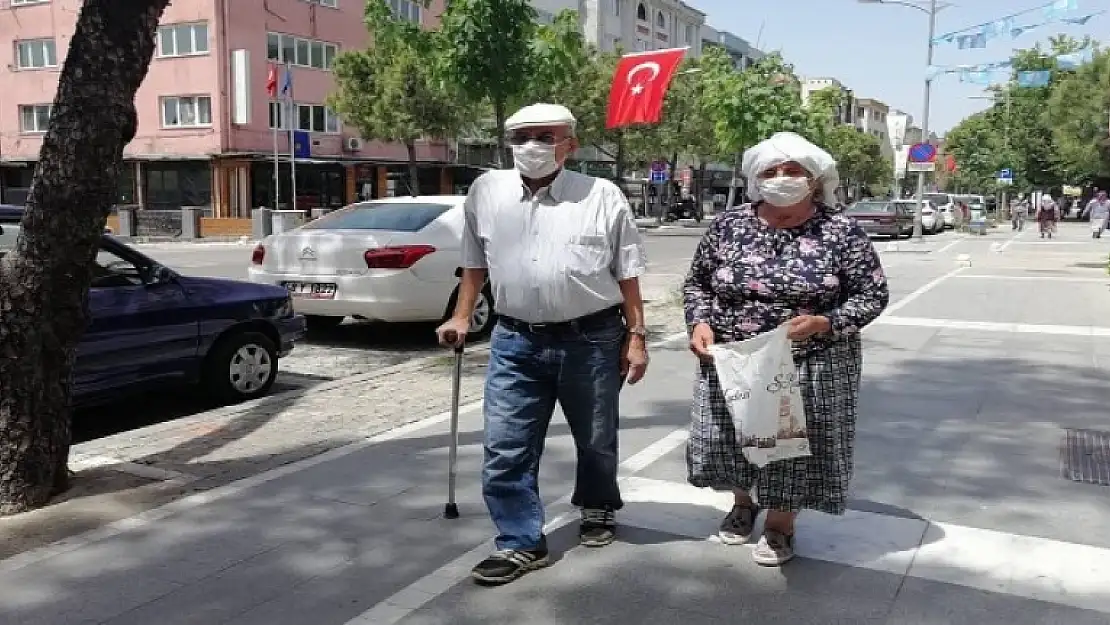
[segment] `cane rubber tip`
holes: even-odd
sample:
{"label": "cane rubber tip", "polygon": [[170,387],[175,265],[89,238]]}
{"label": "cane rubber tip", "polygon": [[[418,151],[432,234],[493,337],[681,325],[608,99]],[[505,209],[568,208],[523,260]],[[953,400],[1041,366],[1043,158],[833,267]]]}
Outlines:
{"label": "cane rubber tip", "polygon": [[458,509],[457,504],[452,503],[448,503],[445,507],[444,516],[447,519],[455,519],[459,518],[459,513]]}

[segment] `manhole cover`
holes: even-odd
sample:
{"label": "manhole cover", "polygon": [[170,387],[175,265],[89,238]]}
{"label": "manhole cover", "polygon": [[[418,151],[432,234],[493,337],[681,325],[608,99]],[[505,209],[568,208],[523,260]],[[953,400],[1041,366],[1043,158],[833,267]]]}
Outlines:
{"label": "manhole cover", "polygon": [[1107,266],[1106,262],[1080,262],[1078,263],[1074,263],[1072,266],[1079,268],[1103,269]]}
{"label": "manhole cover", "polygon": [[1081,429],[1067,429],[1062,470],[1063,477],[1076,482],[1106,486],[1110,486],[1110,432]]}

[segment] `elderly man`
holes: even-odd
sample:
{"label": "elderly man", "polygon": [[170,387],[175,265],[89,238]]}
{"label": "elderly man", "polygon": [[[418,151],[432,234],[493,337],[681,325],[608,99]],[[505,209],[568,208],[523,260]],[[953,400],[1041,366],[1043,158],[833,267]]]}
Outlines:
{"label": "elderly man", "polygon": [[643,377],[647,363],[643,309],[638,277],[647,269],[643,244],[624,195],[614,183],[564,169],[565,160],[577,149],[574,117],[564,106],[537,104],[522,108],[505,122],[516,169],[489,171],[474,181],[465,204],[461,286],[454,315],[436,331],[442,344],[460,346],[466,336],[475,299],[489,275],[499,320],[492,335],[484,401],[484,440],[483,495],[498,531],[496,552],[473,569],[472,576],[481,583],[501,585],[548,564],[548,549],[543,531],[544,507],[538,491],[537,476],[548,426],[557,402],[567,419],[577,450],[577,475],[572,502],[581,508],[580,542],[587,546],[604,546],[614,541],[616,511],[623,506],[617,482],[618,456],[618,398],[623,382],[634,383]]}
{"label": "elderly man", "polygon": [[1092,238],[1099,238],[1110,222],[1110,202],[1105,191],[1096,190],[1096,195],[1087,205],[1083,211],[1082,216],[1090,219],[1092,234]]}

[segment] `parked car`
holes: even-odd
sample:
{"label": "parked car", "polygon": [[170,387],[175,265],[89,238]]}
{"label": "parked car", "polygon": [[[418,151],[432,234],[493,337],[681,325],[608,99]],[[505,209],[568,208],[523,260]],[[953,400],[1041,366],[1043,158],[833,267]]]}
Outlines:
{"label": "parked car", "polygon": [[[307,316],[309,330],[335,327],[347,317],[388,322],[438,322],[453,312],[458,288],[460,246],[464,223],[463,208],[464,196],[418,196],[360,202],[333,212],[293,230],[267,237],[254,249],[248,276],[254,282],[283,286],[292,294],[295,308]],[[492,292],[488,283],[480,294],[471,319],[471,331],[477,335],[489,332],[495,323]]]}
{"label": "parked car", "polygon": [[7,250],[14,248],[16,240],[20,231],[20,223],[22,219],[23,212],[23,208],[11,205],[0,204],[0,258],[4,255]]}
{"label": "parked car", "polygon": [[294,313],[289,293],[281,288],[238,281],[181,275],[110,236],[103,235],[93,267],[93,281],[88,295],[89,324],[78,346],[73,378],[73,400],[78,405],[101,403],[128,394],[169,385],[200,385],[217,400],[232,403],[264,396],[275,383],[280,358],[288,354],[305,331],[305,318]]}
{"label": "parked car", "polygon": [[[928,234],[935,234],[943,231],[944,227],[940,215],[934,205],[929,200],[923,200],[922,211],[922,232]],[[908,211],[912,216],[916,216],[917,204],[916,200],[910,199],[904,200],[892,200],[902,211]],[[912,234],[912,221],[911,223],[910,233]]]}
{"label": "parked car", "polygon": [[864,231],[871,235],[881,235],[898,238],[904,235],[912,235],[914,220],[914,209],[902,202],[889,200],[863,200],[853,204],[845,210],[845,214],[853,218]]}

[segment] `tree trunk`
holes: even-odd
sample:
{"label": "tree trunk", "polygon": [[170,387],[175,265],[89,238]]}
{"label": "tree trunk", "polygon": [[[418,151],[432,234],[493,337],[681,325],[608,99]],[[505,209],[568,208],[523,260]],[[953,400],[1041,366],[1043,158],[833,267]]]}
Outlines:
{"label": "tree trunk", "polygon": [[738,152],[734,164],[732,174],[732,178],[730,181],[729,191],[726,202],[725,210],[727,210],[733,206],[736,202],[738,191],[737,180],[742,158],[742,152]]}
{"label": "tree trunk", "polygon": [[496,126],[496,146],[495,163],[498,169],[504,169],[506,165],[505,123],[506,119],[506,104],[504,101],[495,99],[493,103]]}
{"label": "tree trunk", "polygon": [[409,195],[416,197],[420,194],[419,169],[418,171],[415,141],[409,140],[405,142],[408,158]]}
{"label": "tree trunk", "polygon": [[137,123],[134,96],[150,65],[158,22],[169,0],[84,0],[60,77],[50,127],[44,139],[15,250],[0,262],[0,515],[14,514],[44,505],[68,484],[67,464],[70,441],[69,399],[75,348],[86,327],[86,303],[92,264],[109,211],[116,198],[124,146],[134,137]]}
{"label": "tree trunk", "polygon": [[615,165],[615,174],[618,184],[623,184],[626,166],[625,159],[625,140],[623,132],[618,131],[616,138],[616,153],[614,157]]}

